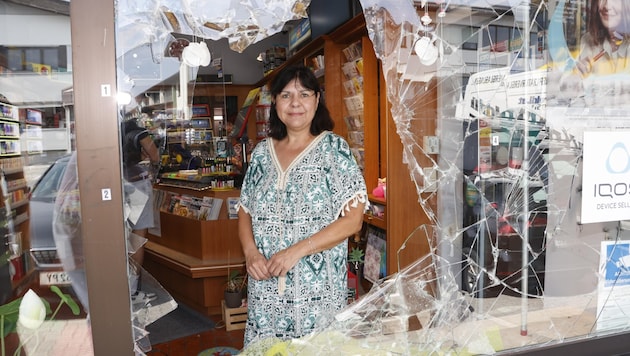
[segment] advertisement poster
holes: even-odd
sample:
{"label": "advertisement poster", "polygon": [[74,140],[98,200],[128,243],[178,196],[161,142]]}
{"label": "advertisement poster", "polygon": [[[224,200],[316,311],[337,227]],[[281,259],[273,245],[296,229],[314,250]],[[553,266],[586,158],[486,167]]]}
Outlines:
{"label": "advertisement poster", "polygon": [[581,211],[581,223],[590,223],[623,220],[630,219],[630,129],[610,131],[584,131],[582,200]]}
{"label": "advertisement poster", "polygon": [[630,320],[627,316],[630,312],[630,241],[604,241],[601,243],[600,264],[600,279],[598,289],[598,310],[597,331],[620,329],[630,326]]}

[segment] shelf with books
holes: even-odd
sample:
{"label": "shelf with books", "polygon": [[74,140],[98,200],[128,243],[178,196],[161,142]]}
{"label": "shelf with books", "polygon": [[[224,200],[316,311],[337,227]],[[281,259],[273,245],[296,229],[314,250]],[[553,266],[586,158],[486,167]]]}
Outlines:
{"label": "shelf with books", "polygon": [[43,117],[43,112],[37,109],[27,108],[24,112],[25,119],[22,127],[25,134],[25,146],[27,154],[39,154],[43,152],[43,135],[42,131]]}
{"label": "shelf with books", "polygon": [[17,107],[4,103],[0,102],[0,119],[7,121],[11,121],[18,122],[19,120],[19,111]]}
{"label": "shelf with books", "polygon": [[210,240],[232,239],[239,247],[239,252],[233,251],[233,255],[240,253],[240,246],[237,235],[237,220],[230,216],[230,208],[233,204],[233,200],[238,198],[241,190],[219,191],[192,191],[185,189],[161,186],[154,187],[155,206],[159,208],[160,223],[159,236],[149,235],[149,239],[165,246],[201,259],[213,258],[222,254],[225,250],[213,250],[216,244]]}
{"label": "shelf with books", "polygon": [[325,60],[323,48],[320,50],[305,58],[305,66],[306,66],[312,69],[314,73],[317,78],[323,78],[325,74]]}
{"label": "shelf with books", "polygon": [[344,94],[343,98],[344,104],[344,120],[347,126],[348,141],[357,161],[363,170],[365,166],[364,119],[363,71],[363,63],[361,41],[356,41],[347,46],[342,50],[344,62],[341,67],[343,75],[343,82]]}
{"label": "shelf with books", "polygon": [[22,157],[0,158],[0,191],[4,208],[4,212],[0,226],[0,235],[4,236],[4,243],[8,248],[7,254],[10,267],[11,286],[15,292],[32,273],[33,267],[30,261],[29,255],[30,243],[28,239],[28,231],[29,207],[28,188],[23,169],[23,162]]}

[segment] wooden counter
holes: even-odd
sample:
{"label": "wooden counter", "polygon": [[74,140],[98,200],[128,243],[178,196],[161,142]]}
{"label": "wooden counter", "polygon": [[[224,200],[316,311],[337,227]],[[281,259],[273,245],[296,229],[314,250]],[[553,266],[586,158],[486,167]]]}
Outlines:
{"label": "wooden counter", "polygon": [[223,298],[223,292],[229,269],[244,269],[244,257],[238,236],[238,219],[228,219],[228,210],[227,197],[239,197],[241,190],[219,191],[195,191],[158,185],[154,188],[174,193],[200,197],[209,196],[223,200],[218,220],[196,220],[160,211],[160,236],[148,234],[143,267],[157,279],[174,298],[207,315],[221,315],[221,302]]}

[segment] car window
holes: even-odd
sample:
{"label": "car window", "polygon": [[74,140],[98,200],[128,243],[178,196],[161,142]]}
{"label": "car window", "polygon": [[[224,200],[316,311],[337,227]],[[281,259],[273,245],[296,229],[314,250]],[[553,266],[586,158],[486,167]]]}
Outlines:
{"label": "car window", "polygon": [[50,167],[39,180],[34,189],[31,196],[31,200],[53,200],[56,196],[61,179],[65,171],[67,160],[59,160]]}

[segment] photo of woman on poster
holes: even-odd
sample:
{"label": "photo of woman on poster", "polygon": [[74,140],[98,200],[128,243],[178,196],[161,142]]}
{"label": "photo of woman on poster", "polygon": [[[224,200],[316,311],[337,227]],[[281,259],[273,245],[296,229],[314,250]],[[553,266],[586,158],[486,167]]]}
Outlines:
{"label": "photo of woman on poster", "polygon": [[[558,93],[558,99],[572,106],[600,107],[605,106],[621,106],[630,104],[630,2],[622,0],[589,0],[584,20],[586,24],[584,31],[579,38],[579,51],[577,55],[567,59],[562,71],[555,74],[560,77],[559,83],[560,88],[556,91],[551,88],[550,93]],[[552,43],[559,43],[556,38],[550,38],[550,53],[555,52]],[[559,35],[550,30],[550,37]],[[551,74],[550,83],[555,83]],[[562,21],[568,21],[565,17]]]}
{"label": "photo of woman on poster", "polygon": [[630,15],[630,3],[623,0],[591,0],[587,21],[587,29],[581,41],[580,54],[576,66],[580,73],[586,77],[592,75],[605,75],[617,73],[630,73],[630,64],[628,58],[628,43]]}

